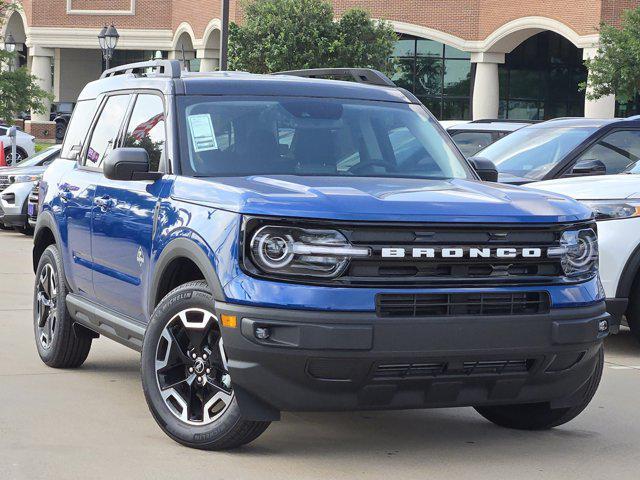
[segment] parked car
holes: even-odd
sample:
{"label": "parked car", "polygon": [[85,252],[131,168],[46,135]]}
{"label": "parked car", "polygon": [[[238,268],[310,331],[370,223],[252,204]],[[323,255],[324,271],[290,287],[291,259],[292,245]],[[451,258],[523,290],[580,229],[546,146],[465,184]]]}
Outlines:
{"label": "parked car", "polygon": [[[57,142],[62,142],[76,102],[55,102],[51,104],[50,115],[50,121],[55,122],[56,126],[55,136]],[[17,116],[23,120],[30,120],[31,116],[29,112],[23,112]]]}
{"label": "parked car", "polygon": [[36,137],[26,133],[19,129],[16,132],[16,158],[13,159],[11,138],[8,135],[8,129],[11,127],[7,125],[0,125],[0,141],[4,144],[5,161],[8,166],[16,166],[25,159],[35,154],[35,147]]}
{"label": "parked car", "polygon": [[35,228],[37,221],[37,217],[39,205],[39,190],[40,180],[34,182],[32,189],[28,197],[27,202],[27,219],[29,226],[31,229]]}
{"label": "parked car", "polygon": [[31,229],[28,219],[28,198],[32,190],[34,182],[38,181],[49,164],[59,156],[61,146],[52,146],[23,161],[19,166],[0,170],[0,222],[7,228],[16,228],[28,234]]}
{"label": "parked car", "polygon": [[472,156],[482,149],[517,130],[533,123],[533,121],[519,120],[513,120],[483,119],[447,127],[447,130],[460,150],[467,158]]}
{"label": "parked car", "polygon": [[599,272],[607,299],[608,312],[619,322],[624,314],[633,334],[640,342],[640,164],[626,174],[595,177],[586,177],[566,178],[528,184],[528,187],[562,194],[584,202],[594,211],[598,226],[599,262]]}
{"label": "parked car", "polygon": [[640,157],[640,119],[635,117],[627,119],[593,119],[579,118],[557,119],[525,127],[482,150],[478,155],[492,161],[498,169],[500,182],[520,185],[535,181],[549,180],[564,177],[618,174],[632,166]]}
{"label": "parked car", "polygon": [[179,62],[166,60],[116,67],[82,90],[58,159],[40,181],[41,204],[34,239],[34,330],[38,354],[49,367],[78,368],[88,356],[93,339],[100,334],[142,352],[141,375],[146,401],[158,425],[175,441],[199,449],[227,449],[254,441],[284,411],[423,408],[467,405],[500,426],[529,430],[550,428],[570,421],[586,407],[597,389],[604,363],[602,342],[611,327],[597,275],[596,229],[590,209],[566,197],[496,184],[497,172],[488,162],[468,162],[420,101],[378,72],[363,69],[329,70],[331,77],[346,73],[367,84],[312,78],[318,71],[300,71],[278,76],[230,72],[199,74],[184,73]]}

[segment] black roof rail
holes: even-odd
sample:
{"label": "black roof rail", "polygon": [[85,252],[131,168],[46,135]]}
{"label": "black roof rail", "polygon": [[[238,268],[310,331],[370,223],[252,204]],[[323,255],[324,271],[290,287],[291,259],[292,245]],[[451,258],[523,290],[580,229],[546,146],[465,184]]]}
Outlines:
{"label": "black roof rail", "polygon": [[337,77],[344,77],[358,83],[380,86],[397,87],[397,85],[384,74],[376,70],[368,68],[318,68],[316,69],[307,69],[276,72],[272,75],[289,75],[310,78]]}
{"label": "black roof rail", "polygon": [[541,120],[517,119],[477,119],[479,120],[474,120],[468,123],[480,124],[487,123],[524,123],[531,124],[540,123]]}
{"label": "black roof rail", "polygon": [[155,75],[170,78],[180,78],[181,74],[181,63],[177,60],[152,60],[152,61],[133,63],[120,66],[109,69],[103,72],[100,78],[105,78],[125,74],[133,74],[137,71],[140,71],[151,68],[156,70]]}

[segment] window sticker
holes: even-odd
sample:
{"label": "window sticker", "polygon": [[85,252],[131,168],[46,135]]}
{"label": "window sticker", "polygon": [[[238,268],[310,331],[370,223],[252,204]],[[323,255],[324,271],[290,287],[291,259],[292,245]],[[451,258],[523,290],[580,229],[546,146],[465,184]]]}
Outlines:
{"label": "window sticker", "polygon": [[189,115],[188,120],[191,137],[195,152],[199,152],[213,150],[217,150],[218,147],[210,115],[206,114],[198,114],[196,115]]}

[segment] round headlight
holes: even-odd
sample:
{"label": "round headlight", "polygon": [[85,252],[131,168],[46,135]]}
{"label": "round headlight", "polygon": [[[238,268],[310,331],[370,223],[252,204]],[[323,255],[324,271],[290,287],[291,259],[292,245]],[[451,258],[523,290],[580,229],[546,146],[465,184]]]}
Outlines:
{"label": "round headlight", "polygon": [[254,250],[262,262],[271,268],[281,268],[289,264],[293,259],[292,245],[293,241],[290,236],[281,236],[268,233],[254,237],[253,242],[258,244]]}
{"label": "round headlight", "polygon": [[587,229],[572,231],[565,231],[562,236],[560,242],[561,247],[557,249],[550,249],[549,256],[559,256],[561,259],[561,264],[565,275],[573,277],[593,273],[597,270],[598,260],[598,253],[597,236],[594,229]]}

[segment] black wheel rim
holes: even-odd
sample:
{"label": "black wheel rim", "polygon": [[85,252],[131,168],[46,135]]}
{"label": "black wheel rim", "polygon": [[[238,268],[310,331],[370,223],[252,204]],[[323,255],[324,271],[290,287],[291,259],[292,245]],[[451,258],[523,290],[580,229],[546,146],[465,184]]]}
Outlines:
{"label": "black wheel rim", "polygon": [[10,152],[5,155],[5,160],[8,166],[14,166],[20,163],[23,159],[23,155],[17,149],[16,153],[15,160],[11,152],[11,150],[8,151]]}
{"label": "black wheel rim", "polygon": [[183,310],[172,318],[164,328],[156,347],[155,366],[156,381],[163,401],[172,414],[182,422],[192,425],[206,425],[212,423],[225,413],[232,401],[234,395],[227,366],[227,361],[217,319],[214,314],[202,309],[193,308]]}
{"label": "black wheel rim", "polygon": [[57,278],[54,266],[47,262],[44,266],[37,280],[36,305],[35,317],[37,337],[40,344],[44,349],[49,349],[51,345],[56,332],[57,316]]}

